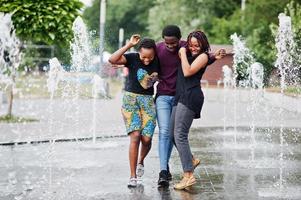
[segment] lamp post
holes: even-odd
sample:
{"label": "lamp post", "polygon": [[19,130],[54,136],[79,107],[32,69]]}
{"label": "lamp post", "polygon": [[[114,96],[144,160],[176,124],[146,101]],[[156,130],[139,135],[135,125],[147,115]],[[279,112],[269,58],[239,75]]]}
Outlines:
{"label": "lamp post", "polygon": [[125,29],[121,28],[119,30],[119,46],[118,44],[119,48],[121,48],[123,43],[124,37],[124,30]]}
{"label": "lamp post", "polygon": [[99,48],[100,58],[100,72],[101,72],[103,65],[103,59],[104,43],[104,33],[105,23],[106,7],[106,0],[101,0],[100,3],[100,44]]}
{"label": "lamp post", "polygon": [[246,4],[246,0],[241,0],[241,9],[242,13],[241,17],[241,21],[244,21],[245,14],[244,10],[245,12]]}
{"label": "lamp post", "polygon": [[246,6],[246,0],[241,0],[241,10],[244,11]]}

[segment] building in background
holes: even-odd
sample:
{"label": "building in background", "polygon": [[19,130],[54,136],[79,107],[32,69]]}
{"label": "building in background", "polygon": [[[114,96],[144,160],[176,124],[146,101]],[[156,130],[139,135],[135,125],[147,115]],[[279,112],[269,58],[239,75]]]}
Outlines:
{"label": "building in background", "polygon": [[218,85],[218,81],[224,80],[223,79],[223,73],[222,68],[224,65],[228,65],[231,69],[232,68],[233,62],[233,46],[231,45],[210,45],[212,54],[213,53],[217,51],[217,50],[222,48],[226,50],[226,55],[223,59],[219,60],[217,60],[212,64],[208,66],[202,78],[202,83],[208,86],[209,85]]}

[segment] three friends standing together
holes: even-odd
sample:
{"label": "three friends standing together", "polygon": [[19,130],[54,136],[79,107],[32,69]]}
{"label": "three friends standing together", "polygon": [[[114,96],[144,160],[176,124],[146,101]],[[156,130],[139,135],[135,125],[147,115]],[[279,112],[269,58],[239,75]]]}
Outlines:
{"label": "three friends standing together", "polygon": [[[126,127],[126,131],[130,138],[129,156],[130,170],[130,179],[127,187],[137,187],[137,178],[141,178],[144,173],[144,160],[151,148],[153,135],[157,119],[159,130],[159,144],[160,171],[159,175],[158,186],[169,186],[169,182],[172,178],[169,168],[169,160],[174,145],[178,151],[183,170],[183,179],[178,183],[174,185],[174,189],[184,189],[196,183],[196,180],[193,174],[194,169],[199,165],[200,161],[192,155],[189,144],[188,135],[193,119],[200,118],[200,114],[203,106],[204,98],[200,85],[200,81],[208,65],[225,56],[225,52],[222,48],[213,55],[209,54],[210,46],[206,36],[203,31],[194,31],[189,34],[186,41],[181,40],[181,32],[179,27],[175,25],[168,25],[163,29],[162,34],[163,41],[157,44],[151,39],[145,38],[140,41],[140,35],[133,35],[128,43],[112,54],[109,60],[110,63],[123,65],[129,69],[129,74],[125,83],[125,90],[122,102],[122,112]],[[138,44],[138,53],[126,53],[129,49]],[[154,92],[153,84],[158,81],[156,97],[154,102],[153,96]],[[141,143],[140,153],[139,149]]]}

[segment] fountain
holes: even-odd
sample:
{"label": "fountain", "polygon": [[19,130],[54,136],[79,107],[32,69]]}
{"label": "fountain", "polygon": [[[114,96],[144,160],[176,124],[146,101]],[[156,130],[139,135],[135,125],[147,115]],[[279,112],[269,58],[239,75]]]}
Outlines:
{"label": "fountain", "polygon": [[93,85],[92,87],[93,105],[93,122],[92,131],[93,135],[92,136],[93,140],[93,144],[95,144],[96,140],[96,123],[97,125],[96,116],[96,99],[101,98],[106,98],[107,92],[107,91],[104,86],[106,83],[99,75],[95,74],[92,80]]}
{"label": "fountain", "polygon": [[[280,76],[281,98],[281,102],[283,105],[284,101],[283,98],[284,94],[284,90],[285,90],[287,86],[293,83],[297,80],[297,76],[296,71],[297,67],[293,65],[293,59],[292,55],[294,52],[294,46],[292,30],[291,23],[291,18],[282,13],[280,13],[278,17],[279,19],[279,25],[278,32],[276,37],[277,59],[275,65],[278,68]],[[280,161],[279,174],[279,183],[276,183],[276,186],[279,185],[278,195],[282,196],[286,196],[284,189],[286,184],[284,179],[283,181],[283,163],[284,157],[283,150],[285,143],[283,126],[284,122],[281,116],[280,125],[280,153],[279,157]],[[280,115],[282,115],[284,111],[282,106],[280,108]]]}
{"label": "fountain", "polygon": [[[77,17],[74,22],[72,27],[74,34],[74,41],[71,45],[71,49],[72,65],[71,70],[78,73],[78,72],[89,71],[90,69],[92,57],[91,48],[90,37],[87,30],[86,26],[83,21],[81,17]],[[93,91],[94,92],[103,97],[108,97],[108,83],[102,78],[98,75],[97,74],[98,77],[93,76],[93,78],[91,81],[94,87]],[[96,95],[93,93],[93,97]],[[94,88],[97,87],[99,88]]]}
{"label": "fountain", "polygon": [[54,92],[57,90],[59,82],[62,80],[64,71],[62,67],[57,58],[53,58],[49,60],[50,69],[48,73],[47,86],[49,93],[50,91],[51,97],[49,98],[53,99],[54,95]]}
{"label": "fountain", "polygon": [[9,98],[8,115],[12,115],[12,109],[14,90],[15,84],[15,80],[17,75],[17,71],[21,61],[21,43],[16,36],[13,24],[11,18],[11,14],[6,14],[0,13],[0,28],[1,26],[0,33],[0,82],[6,84],[5,89],[9,89]]}
{"label": "fountain", "polygon": [[[45,158],[45,179],[48,180],[48,190],[44,193],[43,198],[48,198],[52,196],[54,191],[53,187],[54,183],[54,167],[53,162],[57,159],[56,154],[57,154],[56,149],[59,141],[75,140],[78,145],[75,150],[79,150],[84,147],[84,149],[95,148],[96,138],[96,124],[98,123],[96,115],[97,107],[96,109],[97,99],[101,98],[99,95],[99,90],[103,85],[104,80],[95,74],[92,79],[92,75],[84,72],[89,71],[91,57],[89,36],[85,25],[83,21],[80,17],[77,17],[73,24],[74,39],[71,45],[71,52],[72,62],[70,71],[65,71],[57,58],[53,58],[49,60],[50,69],[48,73],[47,86],[48,90],[50,93],[50,102],[47,109],[49,114],[48,121],[48,134],[52,135],[49,141],[49,145]],[[81,86],[83,82],[88,82],[93,84],[91,94],[93,98],[92,111],[93,113],[91,117],[92,124],[91,131],[92,145],[90,144],[84,145],[79,143],[83,138],[90,139],[80,134],[81,110]],[[62,99],[62,107],[64,111],[65,118],[68,118],[68,124],[57,122],[55,118],[57,110],[56,109],[59,103],[54,97],[60,98],[60,94]],[[75,127],[72,138],[68,137],[63,138],[55,132],[59,128],[68,130],[70,126]],[[105,90],[102,94],[107,94]]]}
{"label": "fountain", "polygon": [[[66,118],[70,118],[70,124],[72,121],[72,126],[76,128],[76,132],[73,136],[77,139],[83,137],[79,131],[80,129],[80,115],[81,117],[80,108],[82,85],[84,83],[88,83],[92,85],[91,90],[87,90],[91,95],[93,102],[91,108],[92,112],[91,119],[92,124],[91,128],[93,145],[95,145],[96,137],[96,124],[100,121],[96,120],[97,104],[97,99],[104,99],[108,98],[108,83],[97,74],[90,73],[92,54],[90,48],[90,37],[87,31],[87,29],[81,17],[77,17],[74,22],[72,29],[74,33],[74,39],[71,44],[71,55],[72,61],[70,71],[65,71],[62,67],[57,58],[54,58],[49,61],[50,66],[50,70],[48,73],[47,87],[51,95],[51,103],[56,90],[60,91],[63,102],[63,108],[66,114],[73,111],[73,115],[66,115]],[[53,108],[50,108],[49,112],[53,114]],[[53,121],[49,123],[53,125]],[[57,95],[60,95],[58,91]],[[51,115],[49,119],[51,121]],[[52,103],[49,104],[51,107]]]}
{"label": "fountain", "polygon": [[293,36],[291,24],[291,18],[282,13],[280,13],[278,19],[279,17],[279,24],[278,33],[276,37],[277,59],[275,65],[278,68],[281,80],[280,79],[281,89],[281,93],[283,93],[287,86],[288,85],[294,85],[299,80],[297,71],[301,67],[294,63],[293,54],[296,53],[295,48],[295,44],[293,40]]}
{"label": "fountain", "polygon": [[264,74],[263,65],[261,63],[257,62],[256,62],[251,65],[249,75],[249,84],[252,88],[257,89],[262,89],[263,87],[263,80]]}
{"label": "fountain", "polygon": [[263,103],[262,99],[263,99],[262,93],[263,85],[263,66],[260,62],[256,62],[252,64],[248,70],[249,72],[249,81],[248,85],[250,85],[252,89],[251,90],[251,97],[250,102],[251,100],[251,105],[249,109],[251,113],[251,117],[252,119],[250,124],[251,132],[251,161],[254,165],[255,159],[255,154],[254,156],[256,145],[255,133],[256,125],[255,123],[256,119],[256,114],[258,111],[258,106],[262,103]]}
{"label": "fountain", "polygon": [[223,93],[223,104],[224,102],[223,111],[223,127],[224,133],[226,130],[226,111],[227,113],[226,104],[226,94],[230,93],[229,92],[229,89],[234,87],[235,83],[233,77],[233,72],[231,68],[227,65],[225,65],[222,67],[223,75],[223,84],[224,88]]}
{"label": "fountain", "polygon": [[225,88],[230,88],[234,87],[235,83],[233,80],[233,72],[231,68],[227,65],[224,65],[222,68],[223,73],[224,77],[223,79],[224,87]]}
{"label": "fountain", "polygon": [[71,55],[72,59],[71,72],[81,72],[87,70],[90,65],[91,59],[90,44],[89,35],[85,25],[81,17],[77,17],[74,22],[73,25],[72,29],[74,33],[74,40],[71,44]]}
{"label": "fountain", "polygon": [[108,97],[109,92],[109,88],[108,84],[104,79],[99,76],[100,75],[95,74],[92,80],[93,87],[92,88],[92,96],[95,98],[108,98],[109,96]]}
{"label": "fountain", "polygon": [[230,36],[230,38],[233,43],[233,53],[234,51],[233,64],[234,75],[233,77],[234,81],[236,81],[240,80],[239,85],[245,86],[249,86],[246,82],[247,79],[249,75],[249,69],[250,67],[255,61],[253,54],[246,46],[245,41],[240,38],[236,33],[235,33]]}
{"label": "fountain", "polygon": [[233,70],[232,83],[234,87],[234,93],[233,91],[234,99],[233,111],[234,115],[234,142],[236,145],[237,137],[236,139],[237,125],[237,99],[238,101],[237,94],[238,94],[237,87],[237,82],[239,79],[239,85],[247,87],[248,86],[246,78],[249,76],[249,68],[252,63],[254,63],[254,59],[252,54],[250,50],[246,47],[245,42],[235,33],[230,36],[230,38],[233,42],[233,49],[234,53],[233,62]]}
{"label": "fountain", "polygon": [[[91,60],[92,56],[91,55],[90,46],[91,46],[88,32],[86,26],[83,21],[81,17],[77,17],[73,24],[74,37],[74,41],[71,45],[72,53],[71,52],[72,60],[72,65],[71,69],[76,72],[79,79],[80,79],[79,72],[88,71],[88,69],[91,64]],[[106,97],[107,94],[103,83],[105,82],[99,75],[95,74],[92,79],[91,77],[92,89],[93,104],[92,108],[93,112],[92,121],[92,139],[94,145],[96,141],[96,100],[97,98]],[[77,90],[79,90],[80,81],[77,81]],[[99,96],[99,94],[104,94],[103,96]],[[77,112],[79,109],[77,106]]]}
{"label": "fountain", "polygon": [[[279,27],[276,41],[276,45],[278,52],[275,66],[278,68],[281,81],[281,95],[275,94],[272,100],[271,95],[265,92],[263,83],[264,73],[264,66],[260,63],[256,62],[251,52],[245,45],[241,38],[234,34],[231,37],[234,48],[234,53],[233,76],[226,66],[223,67],[224,77],[224,96],[224,105],[229,101],[229,94],[227,100],[226,95],[231,87],[229,78],[233,77],[234,87],[232,100],[235,104],[227,103],[234,111],[234,132],[226,129],[225,125],[225,120],[230,118],[229,109],[224,108],[224,132],[218,133],[223,136],[224,160],[232,160],[228,164],[230,168],[237,170],[247,171],[250,191],[253,191],[248,198],[253,199],[262,198],[285,199],[298,199],[301,197],[300,188],[293,180],[298,179],[297,171],[301,169],[293,167],[300,163],[298,156],[299,140],[291,138],[298,138],[300,130],[293,127],[289,127],[284,119],[288,112],[284,106],[289,103],[284,101],[284,90],[289,85],[295,85],[298,80],[296,71],[301,66],[296,66],[292,56],[295,52],[291,26],[290,17],[280,14],[279,17]],[[268,177],[273,182],[262,187],[256,180],[257,174]],[[229,184],[233,184],[237,183],[238,179],[237,175],[226,172],[224,181]],[[235,128],[237,124],[236,120],[241,120],[245,115],[247,120],[245,127]],[[248,97],[244,103],[242,99],[237,97],[238,92]],[[282,102],[276,107],[270,105],[276,99]],[[259,171],[270,170],[272,176]],[[241,155],[248,156],[248,160],[241,159]],[[245,104],[245,109],[236,106],[240,104]],[[234,135],[234,142],[227,140]],[[236,189],[226,186],[224,186],[230,191]],[[239,91],[236,86],[237,82],[240,87]],[[231,152],[229,156],[227,151]],[[240,81],[236,81],[239,77]]]}

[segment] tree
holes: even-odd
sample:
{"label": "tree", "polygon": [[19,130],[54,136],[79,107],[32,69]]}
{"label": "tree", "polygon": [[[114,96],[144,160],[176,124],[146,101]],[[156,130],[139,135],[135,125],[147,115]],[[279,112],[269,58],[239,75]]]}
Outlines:
{"label": "tree", "polygon": [[[177,0],[157,0],[154,7],[150,9],[148,20],[149,24],[148,28],[153,38],[157,39],[161,39],[161,34],[163,27],[169,24],[176,24],[181,28],[183,37],[185,39],[188,33],[196,29],[201,29],[208,33],[214,24],[212,20],[215,16],[216,18],[223,17],[231,15],[240,4],[240,0],[230,0],[226,1],[214,0],[199,0],[195,1]],[[207,34],[210,40],[211,40],[210,34]]]}
{"label": "tree", "polygon": [[46,0],[42,1],[28,0],[25,2],[22,0],[1,0],[0,12],[13,13],[12,19],[14,23],[17,35],[23,40],[29,40],[36,43],[42,42],[48,44],[57,44],[62,43],[67,44],[72,38],[72,24],[74,20],[79,14],[79,9],[84,5],[78,0]]}
{"label": "tree", "polygon": [[[174,24],[178,25],[181,29],[182,34],[183,36],[187,35],[189,31],[187,27],[189,28],[191,19],[188,17],[189,13],[186,5],[184,0],[178,0],[170,1],[172,0],[163,1],[157,0],[155,6],[150,9],[148,19],[148,29],[150,33],[152,38],[156,40],[160,40],[162,37],[162,30],[166,25],[170,24]],[[198,21],[195,22],[198,23]],[[193,26],[193,21],[192,24]]]}
{"label": "tree", "polygon": [[266,84],[273,69],[275,69],[274,64],[273,64],[276,58],[275,35],[273,32],[277,26],[278,22],[278,17],[279,13],[284,12],[284,7],[292,0],[248,0],[246,5],[246,9],[242,12],[239,7],[233,14],[227,17],[217,18],[214,19],[214,25],[210,31],[210,34],[214,41],[218,43],[230,43],[229,37],[234,31],[246,39],[247,46],[254,52],[255,59],[263,64],[264,67],[265,79]]}
{"label": "tree", "polygon": [[[139,33],[144,37],[148,35],[147,28],[147,21],[148,11],[154,3],[152,1],[126,0],[121,1],[119,0],[108,0],[107,3],[106,19],[105,30],[105,46],[106,50],[111,51],[115,51],[118,47],[118,40],[119,28],[123,28],[125,31],[125,38],[129,38],[134,33]],[[91,7],[86,8],[83,14],[83,17],[90,30],[96,31],[95,35],[99,36],[99,25],[100,5],[100,0],[95,0]],[[99,41],[99,37],[98,37],[94,43],[96,46]]]}
{"label": "tree", "polygon": [[[79,0],[46,0],[42,1],[30,0],[25,1],[21,0],[0,0],[0,12],[8,13],[12,13],[12,19],[16,30],[16,34],[21,40],[38,44],[56,45],[61,49],[69,49],[69,43],[73,37],[72,30],[72,24],[75,18],[79,15],[79,11],[83,5]],[[65,55],[56,54],[60,58],[64,58]]]}

